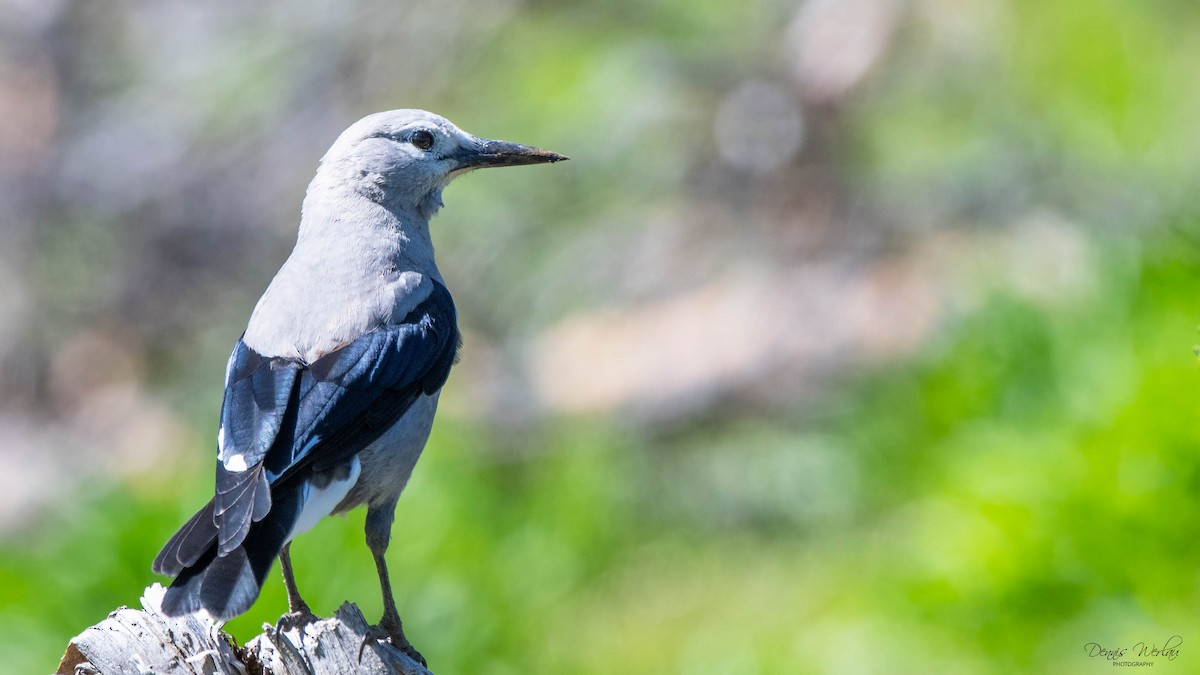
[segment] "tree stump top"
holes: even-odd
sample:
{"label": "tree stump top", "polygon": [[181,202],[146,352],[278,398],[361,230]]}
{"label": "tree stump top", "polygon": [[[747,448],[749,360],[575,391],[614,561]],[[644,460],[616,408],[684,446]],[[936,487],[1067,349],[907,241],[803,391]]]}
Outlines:
{"label": "tree stump top", "polygon": [[282,632],[265,623],[263,632],[241,647],[212,620],[202,616],[166,617],[158,611],[164,589],[157,583],[146,589],[141,599],[143,610],[121,607],[71,640],[55,675],[329,675],[351,673],[374,675],[432,675],[428,670],[386,641],[367,640],[368,623],[357,606],[348,602],[340,606],[333,617]]}

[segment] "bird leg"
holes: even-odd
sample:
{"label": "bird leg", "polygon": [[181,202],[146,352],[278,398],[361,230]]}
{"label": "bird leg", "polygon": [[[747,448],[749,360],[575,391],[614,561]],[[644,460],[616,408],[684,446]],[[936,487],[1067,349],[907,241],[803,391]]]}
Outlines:
{"label": "bird leg", "polygon": [[300,595],[296,583],[290,557],[290,542],[282,548],[280,555],[281,568],[288,597],[289,611],[280,618],[276,627],[277,631],[291,630],[316,621],[318,617],[312,613],[309,607]]}
{"label": "bird leg", "polygon": [[[397,611],[391,586],[385,556],[390,540],[391,528],[394,516],[395,500],[379,509],[369,505],[365,528],[367,544],[372,553],[379,577],[384,609],[380,623],[371,627],[363,645],[372,640],[389,639],[393,645],[422,665],[427,665],[423,656],[413,647],[404,634],[401,620]],[[360,647],[360,660],[362,651]]]}

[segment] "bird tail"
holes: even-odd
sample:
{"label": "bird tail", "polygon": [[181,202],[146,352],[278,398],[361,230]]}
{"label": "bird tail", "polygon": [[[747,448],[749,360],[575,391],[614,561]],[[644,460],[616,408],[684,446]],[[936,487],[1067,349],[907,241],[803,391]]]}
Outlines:
{"label": "bird tail", "polygon": [[218,530],[213,517],[214,505],[211,501],[191,518],[166,544],[153,563],[153,572],[176,577],[163,598],[162,611],[166,616],[179,616],[204,610],[217,619],[226,620],[243,613],[254,603],[273,563],[287,542],[299,511],[301,491],[295,488],[278,491],[271,511],[262,520],[253,524],[240,544],[225,554],[219,555],[217,540]]}

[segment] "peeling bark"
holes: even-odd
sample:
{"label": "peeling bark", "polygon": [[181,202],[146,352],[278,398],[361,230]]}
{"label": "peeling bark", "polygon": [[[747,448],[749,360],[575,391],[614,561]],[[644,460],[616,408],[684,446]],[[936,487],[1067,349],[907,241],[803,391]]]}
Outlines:
{"label": "peeling bark", "polygon": [[149,587],[142,599],[143,610],[121,607],[71,640],[57,670],[57,675],[313,675],[356,673],[371,675],[432,675],[429,671],[386,641],[367,640],[369,625],[356,605],[346,602],[335,613],[334,617],[284,631],[265,624],[263,632],[241,647],[212,620],[194,615],[176,618],[164,617],[157,609],[163,588],[157,584]]}

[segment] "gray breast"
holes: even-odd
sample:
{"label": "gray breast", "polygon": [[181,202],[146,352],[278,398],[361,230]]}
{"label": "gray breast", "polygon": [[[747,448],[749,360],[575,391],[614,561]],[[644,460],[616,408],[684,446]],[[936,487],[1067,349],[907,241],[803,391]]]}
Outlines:
{"label": "gray breast", "polygon": [[429,437],[440,393],[420,396],[406,413],[386,432],[357,455],[362,468],[357,482],[335,511],[340,513],[362,504],[382,505],[396,500],[408,482],[414,467]]}

